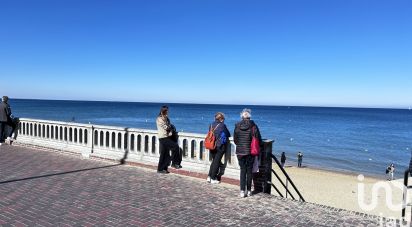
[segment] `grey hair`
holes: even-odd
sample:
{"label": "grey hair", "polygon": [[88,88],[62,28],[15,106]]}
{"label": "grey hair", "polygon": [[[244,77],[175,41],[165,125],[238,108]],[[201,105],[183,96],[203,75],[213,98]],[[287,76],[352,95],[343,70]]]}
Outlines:
{"label": "grey hair", "polygon": [[244,108],[240,114],[240,117],[243,119],[250,119],[251,117],[251,111],[252,113],[251,109],[249,109],[245,108],[245,110]]}
{"label": "grey hair", "polygon": [[3,96],[2,99],[3,102],[7,102],[9,98],[7,97],[9,96]]}

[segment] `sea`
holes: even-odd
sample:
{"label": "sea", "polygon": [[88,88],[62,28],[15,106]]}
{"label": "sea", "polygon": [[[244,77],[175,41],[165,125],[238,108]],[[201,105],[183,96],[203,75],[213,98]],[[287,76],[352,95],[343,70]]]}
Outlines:
{"label": "sea", "polygon": [[280,158],[281,152],[285,152],[287,158],[286,165],[296,165],[298,151],[304,152],[303,165],[307,167],[385,178],[385,168],[393,162],[395,166],[395,177],[402,178],[411,158],[412,144],[412,110],[408,109],[347,108],[325,107],[231,105],[162,103],[126,102],[92,101],[75,101],[11,99],[10,103],[13,115],[17,117],[85,123],[147,129],[156,129],[155,120],[162,105],[169,105],[169,118],[179,131],[206,134],[209,124],[213,121],[215,113],[219,111],[225,114],[227,127],[233,133],[235,123],[240,120],[240,112],[245,108],[252,109],[252,119],[257,123],[263,138],[274,140],[273,153]]}

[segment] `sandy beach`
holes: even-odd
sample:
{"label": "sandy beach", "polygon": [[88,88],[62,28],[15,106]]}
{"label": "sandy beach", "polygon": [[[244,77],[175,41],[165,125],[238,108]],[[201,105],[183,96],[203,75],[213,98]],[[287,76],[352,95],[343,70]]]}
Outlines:
{"label": "sandy beach", "polygon": [[[397,218],[401,217],[402,189],[403,179],[398,179],[391,181],[369,177],[360,178],[356,175],[308,168],[307,167],[301,168],[286,166],[286,170],[306,201],[319,204],[375,215],[387,217]],[[411,214],[410,207],[407,207],[407,215]],[[276,182],[276,178],[272,173],[272,181]],[[275,171],[279,173],[280,169],[274,166]],[[272,187],[272,194],[276,195],[277,193]],[[280,186],[281,183],[275,183],[276,186]],[[281,192],[285,194],[284,188]]]}

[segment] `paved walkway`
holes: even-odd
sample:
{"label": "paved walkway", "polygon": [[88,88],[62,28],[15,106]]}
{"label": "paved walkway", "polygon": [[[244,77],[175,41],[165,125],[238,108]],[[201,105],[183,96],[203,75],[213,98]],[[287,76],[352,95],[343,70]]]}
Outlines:
{"label": "paved walkway", "polygon": [[166,226],[305,226],[377,226],[379,220],[375,217],[357,215],[352,212],[329,208],[313,204],[286,200],[268,195],[259,194],[248,198],[239,198],[237,187],[226,185],[212,185],[203,180],[172,174],[157,174],[154,170],[115,164],[110,162],[82,159],[77,156],[14,146],[0,146],[0,226]]}

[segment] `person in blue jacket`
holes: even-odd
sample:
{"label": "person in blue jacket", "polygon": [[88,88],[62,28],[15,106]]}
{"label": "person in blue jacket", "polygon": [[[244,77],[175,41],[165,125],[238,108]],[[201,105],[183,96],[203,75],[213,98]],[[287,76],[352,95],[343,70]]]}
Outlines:
{"label": "person in blue jacket", "polygon": [[209,130],[212,129],[216,140],[216,147],[214,150],[210,150],[210,154],[212,158],[212,161],[210,166],[209,173],[207,178],[207,182],[214,184],[220,183],[220,176],[218,176],[221,166],[222,168],[221,160],[226,150],[226,146],[229,142],[230,133],[226,126],[224,122],[225,118],[224,113],[218,111],[215,115],[215,121],[209,126]]}

